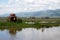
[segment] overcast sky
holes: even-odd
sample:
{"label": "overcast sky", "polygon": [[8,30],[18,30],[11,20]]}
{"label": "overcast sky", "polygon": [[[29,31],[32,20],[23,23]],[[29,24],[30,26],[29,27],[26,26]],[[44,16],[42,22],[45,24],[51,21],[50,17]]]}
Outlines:
{"label": "overcast sky", "polygon": [[2,14],[9,13],[14,12],[12,13],[20,12],[33,11],[38,11],[45,10],[49,10],[60,9],[60,0],[0,0],[0,16]]}

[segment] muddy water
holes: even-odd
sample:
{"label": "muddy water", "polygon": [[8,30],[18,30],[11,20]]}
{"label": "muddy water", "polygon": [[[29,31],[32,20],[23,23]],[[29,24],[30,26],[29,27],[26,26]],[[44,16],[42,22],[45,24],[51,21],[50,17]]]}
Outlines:
{"label": "muddy water", "polygon": [[60,40],[60,27],[54,27],[52,28],[44,28],[43,32],[42,33],[42,29],[29,28],[26,28],[18,31],[16,30],[0,30],[0,40]]}

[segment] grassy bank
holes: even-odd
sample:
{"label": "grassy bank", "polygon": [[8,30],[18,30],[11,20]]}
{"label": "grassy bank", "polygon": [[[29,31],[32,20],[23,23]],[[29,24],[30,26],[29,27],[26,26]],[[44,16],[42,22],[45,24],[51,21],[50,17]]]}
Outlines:
{"label": "grassy bank", "polygon": [[[5,19],[0,19],[0,29],[8,29],[12,28],[16,29],[29,28],[43,28],[43,27],[47,28],[55,26],[57,27],[60,26],[60,19],[59,18],[53,19],[55,18],[48,19],[44,19],[38,18],[34,19],[26,18],[21,18],[22,20],[22,24],[19,19],[16,23],[11,22],[7,22],[7,20]],[[34,24],[27,24],[24,22],[32,22],[32,21],[36,23]],[[43,22],[44,21],[49,23],[37,23],[39,22]],[[55,22],[56,23],[51,23],[51,22]]]}
{"label": "grassy bank", "polygon": [[60,26],[59,22],[58,24],[56,23],[37,23],[37,22],[34,24],[27,24],[23,22],[24,23],[19,23],[7,22],[0,22],[0,28],[4,29],[5,27],[5,29],[14,28],[18,29],[27,28],[39,28],[46,27],[47,28],[55,26]]}

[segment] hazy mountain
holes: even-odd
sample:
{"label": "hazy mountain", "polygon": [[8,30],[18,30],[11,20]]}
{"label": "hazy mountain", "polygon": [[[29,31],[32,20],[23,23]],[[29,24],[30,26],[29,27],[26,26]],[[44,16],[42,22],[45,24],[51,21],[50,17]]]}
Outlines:
{"label": "hazy mountain", "polygon": [[[23,12],[17,13],[15,14],[19,17],[31,17],[29,16],[36,17],[60,17],[60,9],[56,9],[58,10],[49,10],[41,11],[29,12]],[[10,14],[3,14],[5,15],[0,15],[5,17],[9,15]]]}

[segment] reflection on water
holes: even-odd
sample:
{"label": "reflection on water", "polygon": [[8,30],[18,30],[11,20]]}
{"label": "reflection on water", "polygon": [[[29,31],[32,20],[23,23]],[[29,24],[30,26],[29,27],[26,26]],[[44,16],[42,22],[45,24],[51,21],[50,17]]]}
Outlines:
{"label": "reflection on water", "polygon": [[14,35],[18,32],[16,31],[21,31],[22,29],[11,28],[8,30],[11,35]]}
{"label": "reflection on water", "polygon": [[16,34],[16,30],[12,29],[10,29],[9,32],[11,35],[14,34],[12,35]]}
{"label": "reflection on water", "polygon": [[40,29],[30,28],[26,28],[19,31],[19,30],[12,29],[6,30],[1,31],[0,29],[0,40],[60,40],[60,27],[54,27],[52,28],[44,28]]}
{"label": "reflection on water", "polygon": [[44,28],[42,28],[42,32],[44,32]]}

